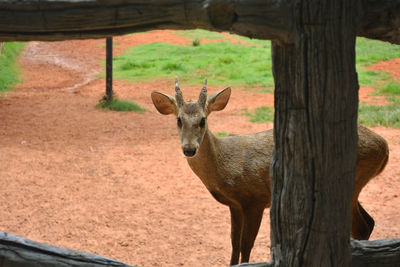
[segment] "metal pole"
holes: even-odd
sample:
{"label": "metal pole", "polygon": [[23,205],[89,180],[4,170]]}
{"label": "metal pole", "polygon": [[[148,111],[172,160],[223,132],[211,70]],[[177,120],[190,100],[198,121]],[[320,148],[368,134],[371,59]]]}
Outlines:
{"label": "metal pole", "polygon": [[113,98],[112,79],[112,69],[113,49],[113,39],[112,37],[108,37],[107,39],[106,37],[106,92],[105,99],[108,101],[112,99]]}

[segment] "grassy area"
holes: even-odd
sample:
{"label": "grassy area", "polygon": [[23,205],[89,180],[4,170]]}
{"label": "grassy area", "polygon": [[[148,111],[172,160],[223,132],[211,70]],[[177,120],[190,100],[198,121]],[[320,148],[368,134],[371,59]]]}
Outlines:
{"label": "grassy area", "polygon": [[216,135],[218,137],[225,137],[229,136],[229,133],[225,132],[217,132]]}
{"label": "grassy area", "polygon": [[15,83],[19,82],[19,78],[18,75],[21,71],[16,63],[20,53],[24,47],[24,43],[16,42],[8,42],[3,44],[3,45],[0,57],[0,94],[10,90],[14,88]]}
{"label": "grassy area", "polygon": [[362,124],[368,126],[386,126],[396,128],[400,128],[400,101],[393,104],[382,106],[377,106],[365,105],[364,103],[360,103],[359,108],[359,116],[358,121]]}
{"label": "grassy area", "polygon": [[400,46],[394,45],[379,41],[371,40],[364,38],[357,38],[357,48],[356,46],[357,64],[358,76],[360,85],[369,86],[375,89],[374,94],[384,96],[393,104],[382,106],[367,105],[363,103],[360,103],[359,108],[359,123],[369,126],[377,126],[379,125],[400,128],[400,83],[392,80],[392,77],[385,72],[372,71],[365,68],[365,67],[378,62],[395,58],[400,58]]}
{"label": "grassy area", "polygon": [[400,58],[400,46],[381,41],[373,40],[361,37],[357,37],[356,54],[356,58],[357,56],[356,62],[361,66],[366,66],[371,65],[380,61],[388,60],[394,58]]}
{"label": "grassy area", "polygon": [[269,51],[269,47],[246,47],[229,43],[212,43],[202,44],[198,46],[183,46],[160,43],[153,43],[139,46],[131,49],[121,56],[114,58],[115,69],[114,74],[115,78],[131,81],[150,80],[158,77],[163,78],[167,78],[172,80],[177,76],[182,84],[200,84],[206,77],[211,85],[239,86],[273,88],[273,79],[271,69],[271,60]]}
{"label": "grassy area", "polygon": [[134,111],[132,112],[142,113],[146,111],[146,110],[135,103],[130,101],[117,99],[118,98],[114,98],[110,101],[103,101],[99,102],[96,106],[98,108],[102,108],[106,110],[111,110],[116,111],[127,112]]}
{"label": "grassy area", "polygon": [[251,122],[255,122],[259,123],[264,122],[272,122],[274,118],[274,112],[273,108],[266,106],[262,106],[250,111],[246,108],[242,111],[245,111],[241,114],[249,117],[249,121]]}
{"label": "grassy area", "polygon": [[391,80],[391,77],[387,73],[383,72],[374,71],[366,69],[365,67],[371,65],[380,61],[388,60],[394,58],[400,58],[400,46],[391,44],[385,42],[367,39],[360,37],[357,38],[356,55],[356,63],[359,81],[360,85],[365,86],[369,86],[376,87],[382,85]]}
{"label": "grassy area", "polygon": [[394,96],[400,96],[400,83],[395,81],[389,81],[381,86],[376,88],[375,93],[377,95],[385,95],[389,97]]}
{"label": "grassy area", "polygon": [[[176,31],[177,34],[193,40],[197,45],[185,46],[158,43],[146,44],[138,46],[126,51],[123,55],[114,58],[115,62],[115,78],[131,81],[144,81],[156,78],[163,78],[174,79],[177,75],[184,84],[196,84],[208,77],[210,83],[216,85],[224,85],[252,87],[262,87],[267,91],[271,92],[274,84],[272,73],[270,42],[262,40],[252,39],[233,35],[240,41],[245,42],[248,46],[233,44],[229,42],[206,44],[201,43],[202,40],[220,40],[225,38],[222,34],[203,30],[189,30],[185,31]],[[357,68],[360,84],[366,86],[375,85],[390,80],[390,76],[382,72],[377,72],[366,69],[365,67],[382,60],[400,57],[400,47],[383,42],[358,37],[356,46]]]}

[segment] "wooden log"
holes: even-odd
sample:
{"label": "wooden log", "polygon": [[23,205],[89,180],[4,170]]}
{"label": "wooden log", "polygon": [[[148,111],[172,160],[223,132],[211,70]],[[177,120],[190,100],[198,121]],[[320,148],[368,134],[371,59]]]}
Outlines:
{"label": "wooden log", "polygon": [[285,25],[289,20],[282,17],[282,13],[288,16],[288,12],[282,12],[284,9],[283,1],[265,1],[259,0],[235,1],[197,0],[154,0],[150,1],[138,0],[125,1],[121,0],[86,1],[88,0],[76,1],[34,0],[15,1],[0,0],[0,40],[8,41],[15,40],[54,40],[100,38],[122,34],[144,31],[151,29],[180,29],[203,28],[223,31],[230,30],[239,34],[262,39],[284,38],[287,33],[288,25]]}
{"label": "wooden log", "polygon": [[358,28],[357,35],[373,39],[379,39],[377,40],[387,41],[396,44],[400,44],[400,0],[363,0],[362,3],[361,20]]}
{"label": "wooden log", "polygon": [[102,267],[106,266],[125,267],[132,267],[132,266],[107,258],[92,254],[64,248],[56,247],[26,239],[25,238],[0,231],[0,267],[73,267],[77,266],[84,267]]}
{"label": "wooden log", "polygon": [[400,267],[400,239],[383,239],[381,240],[367,241],[351,240],[352,260],[351,267]]}
{"label": "wooden log", "polygon": [[[351,267],[400,267],[400,239],[386,239],[370,241],[362,241],[351,239]],[[261,262],[257,263],[246,263],[237,266],[244,267],[270,267],[274,266],[272,262]]]}
{"label": "wooden log", "polygon": [[[118,35],[155,29],[187,29],[200,28],[218,31],[226,31],[253,38],[287,41],[291,41],[294,23],[292,16],[294,1],[274,0],[174,0],[80,0],[0,0],[0,41],[22,41],[37,40],[48,41],[74,39],[103,38]],[[361,7],[361,18],[358,30],[358,35],[393,43],[400,44],[400,0],[363,0]]]}

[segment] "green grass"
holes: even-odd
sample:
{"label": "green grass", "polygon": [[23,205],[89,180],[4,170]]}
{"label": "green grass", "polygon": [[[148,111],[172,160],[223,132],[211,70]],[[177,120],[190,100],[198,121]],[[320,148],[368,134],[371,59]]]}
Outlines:
{"label": "green grass", "polygon": [[359,37],[356,44],[356,64],[358,75],[360,85],[367,86],[372,86],[374,87],[392,79],[387,73],[383,72],[369,70],[364,67],[371,65],[380,61],[383,61],[395,58],[400,58],[400,45],[395,45],[385,42]]}
{"label": "green grass", "polygon": [[361,66],[357,66],[358,80],[360,85],[363,86],[375,87],[386,82],[391,80],[393,78],[386,73],[387,72],[369,70],[365,68],[366,67],[359,65]]}
{"label": "green grass", "polygon": [[173,80],[177,76],[182,84],[198,84],[207,77],[210,85],[238,86],[273,88],[273,79],[271,69],[271,61],[269,48],[263,47],[245,47],[241,45],[236,45],[228,43],[209,43],[198,46],[183,46],[160,43],[153,43],[138,46],[129,50],[124,54],[114,58],[114,77],[117,79],[127,80],[132,82],[137,81],[153,80],[155,78],[165,78]]}
{"label": "green grass", "polygon": [[218,137],[225,137],[229,136],[229,133],[225,132],[217,132],[216,135]]}
{"label": "green grass", "polygon": [[375,94],[380,95],[385,95],[387,99],[392,102],[392,104],[381,106],[367,105],[363,103],[359,103],[359,117],[358,119],[359,123],[369,126],[385,126],[389,127],[400,128],[400,83],[395,81],[391,81],[384,84],[384,85],[375,89]]}
{"label": "green grass", "polygon": [[[192,40],[196,45],[183,46],[159,43],[146,44],[135,47],[127,51],[122,55],[114,58],[115,62],[115,75],[117,79],[132,81],[144,81],[156,78],[165,78],[173,80],[177,75],[184,84],[197,84],[207,77],[211,85],[229,86],[261,87],[263,92],[271,92],[274,84],[272,72],[270,41],[260,40],[233,35],[233,37],[247,44],[247,46],[226,42],[203,44],[200,40],[213,40],[224,39],[223,34],[202,30],[189,30],[185,31],[176,31],[176,33]],[[359,81],[362,86],[372,86],[391,80],[390,76],[383,72],[378,72],[367,69],[364,67],[383,60],[400,57],[400,46],[364,38],[357,38],[356,61]]]}
{"label": "green grass", "polygon": [[368,126],[384,126],[396,128],[400,128],[400,102],[396,102],[393,104],[382,106],[365,105],[364,103],[360,103],[359,108],[359,116],[358,121],[362,124]]}
{"label": "green grass", "polygon": [[98,108],[102,108],[106,110],[110,110],[123,112],[127,112],[134,111],[132,112],[142,113],[146,111],[146,110],[135,103],[130,101],[117,99],[118,98],[113,98],[113,99],[109,101],[105,101],[105,100],[99,102],[96,106]]}
{"label": "green grass", "polygon": [[400,96],[400,83],[395,81],[390,81],[386,83],[383,86],[379,87],[376,88],[375,92],[377,95],[396,96]]}
{"label": "green grass", "polygon": [[394,58],[400,58],[400,46],[392,44],[385,42],[359,37],[356,44],[356,62],[361,65],[366,66],[382,61],[388,60]]}
{"label": "green grass", "polygon": [[392,77],[385,72],[381,71],[375,71],[366,69],[365,67],[378,62],[395,58],[400,58],[400,46],[391,44],[384,42],[372,40],[364,38],[357,38],[356,55],[356,59],[358,75],[360,85],[375,88],[374,94],[384,96],[393,104],[382,106],[367,105],[363,103],[360,103],[359,108],[359,114],[358,119],[359,123],[369,126],[385,126],[397,128],[400,128],[400,83],[393,81]]}
{"label": "green grass", "polygon": [[358,75],[360,85],[373,87],[375,90],[374,94],[387,96],[387,99],[393,103],[389,105],[381,106],[367,105],[363,103],[360,103],[359,108],[359,115],[358,119],[359,123],[369,126],[387,126],[396,128],[400,128],[400,84],[392,80],[392,77],[385,72],[368,70],[365,67],[378,62],[395,58],[400,58],[400,46],[391,44],[384,42],[372,40],[364,38],[357,38],[356,55],[356,59]]}
{"label": "green grass", "polygon": [[242,115],[245,115],[249,117],[249,121],[252,122],[262,123],[265,122],[273,122],[274,116],[274,112],[273,108],[266,106],[262,106],[250,111],[246,108],[243,111]]}
{"label": "green grass", "polygon": [[21,70],[17,64],[17,61],[20,53],[24,48],[25,43],[15,42],[8,42],[3,44],[3,46],[0,57],[0,94],[13,89],[16,83],[20,81],[18,76]]}
{"label": "green grass", "polygon": [[[114,58],[115,62],[115,78],[131,81],[144,81],[152,79],[156,77],[163,78],[174,79],[177,75],[182,84],[196,84],[208,77],[209,84],[214,85],[256,87],[263,87],[265,90],[273,87],[273,80],[271,68],[270,41],[257,41],[265,44],[261,46],[257,42],[257,46],[245,47],[241,45],[232,44],[228,42],[209,44],[204,44],[200,43],[190,46],[183,46],[158,43],[148,44],[135,47],[118,57]],[[225,38],[222,34],[203,30],[191,30],[187,31],[177,31],[178,34],[194,40],[216,40]]]}

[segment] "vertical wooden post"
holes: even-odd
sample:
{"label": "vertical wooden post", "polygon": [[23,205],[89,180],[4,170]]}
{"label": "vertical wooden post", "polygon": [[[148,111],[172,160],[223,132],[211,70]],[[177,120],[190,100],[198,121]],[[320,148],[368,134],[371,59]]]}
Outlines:
{"label": "vertical wooden post", "polygon": [[113,47],[113,38],[111,37],[107,37],[106,40],[106,94],[104,98],[108,101],[112,100],[113,96],[112,79],[112,73]]}
{"label": "vertical wooden post", "polygon": [[350,205],[354,186],[357,155],[357,124],[358,86],[355,62],[355,41],[357,21],[358,1],[334,0],[295,0],[293,12],[294,26],[293,43],[272,42],[273,70],[275,81],[275,114],[274,127],[275,149],[271,167],[272,202],[271,207],[271,247],[274,266],[309,267],[321,266],[340,267],[349,266],[351,261],[349,243],[349,237],[351,228],[350,213]]}

